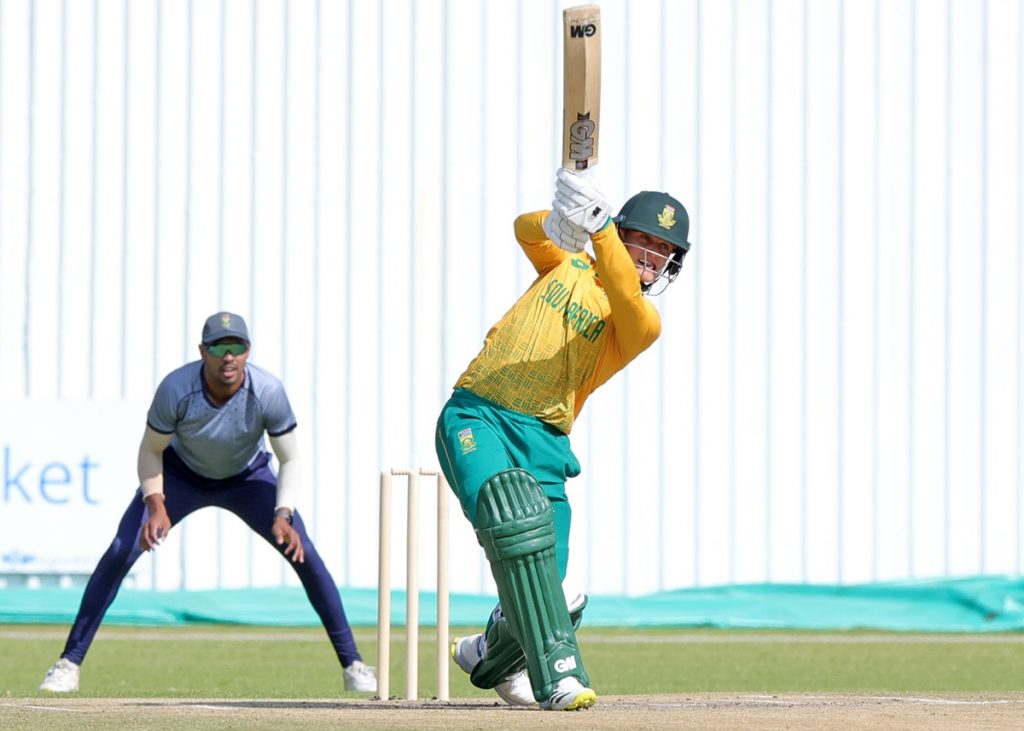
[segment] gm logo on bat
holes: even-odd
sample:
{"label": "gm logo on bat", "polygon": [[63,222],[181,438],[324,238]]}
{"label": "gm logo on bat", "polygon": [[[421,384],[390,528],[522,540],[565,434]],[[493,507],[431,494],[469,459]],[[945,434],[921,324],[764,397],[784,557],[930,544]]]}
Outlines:
{"label": "gm logo on bat", "polygon": [[590,119],[590,112],[584,114],[577,113],[577,120],[569,127],[570,141],[570,158],[578,162],[584,161],[593,156],[595,143],[594,136],[596,128],[594,121]]}
{"label": "gm logo on bat", "polygon": [[596,34],[597,29],[595,24],[590,23],[583,25],[574,25],[570,27],[570,37],[573,38],[592,37]]}

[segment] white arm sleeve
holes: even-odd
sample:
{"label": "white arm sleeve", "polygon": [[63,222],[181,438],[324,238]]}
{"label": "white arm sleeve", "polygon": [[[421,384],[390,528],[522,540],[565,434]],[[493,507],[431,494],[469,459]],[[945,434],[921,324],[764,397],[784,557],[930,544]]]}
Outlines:
{"label": "white arm sleeve", "polygon": [[279,463],[276,508],[288,508],[294,512],[298,497],[301,491],[301,463],[299,459],[297,441],[294,429],[285,434],[275,437],[270,437],[269,441]]}
{"label": "white arm sleeve", "polygon": [[172,435],[159,433],[147,425],[144,434],[139,450],[137,469],[138,475],[144,498],[154,494],[163,494],[163,471],[162,454],[164,449],[171,443]]}

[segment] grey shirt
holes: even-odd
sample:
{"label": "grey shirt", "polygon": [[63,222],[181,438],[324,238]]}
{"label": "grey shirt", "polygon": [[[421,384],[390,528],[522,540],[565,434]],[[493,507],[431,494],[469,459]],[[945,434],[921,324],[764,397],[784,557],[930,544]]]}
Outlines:
{"label": "grey shirt", "polygon": [[277,437],[296,428],[296,420],[282,383],[267,371],[250,363],[246,363],[243,386],[226,403],[218,407],[209,400],[203,387],[202,376],[202,361],[193,361],[171,372],[159,384],[147,417],[147,424],[161,434],[173,434],[171,445],[184,462],[196,473],[212,479],[221,479],[240,474],[265,449],[263,433]]}

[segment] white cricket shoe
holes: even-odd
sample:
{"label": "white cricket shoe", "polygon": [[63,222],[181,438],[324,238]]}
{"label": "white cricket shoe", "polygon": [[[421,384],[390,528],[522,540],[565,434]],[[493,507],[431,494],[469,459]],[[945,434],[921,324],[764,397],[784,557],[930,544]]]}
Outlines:
{"label": "white cricket shoe", "polygon": [[62,657],[48,670],[46,675],[39,687],[39,691],[47,691],[57,693],[77,692],[79,688],[80,666]]}
{"label": "white cricket shoe", "polygon": [[374,669],[361,661],[357,660],[345,668],[343,673],[345,689],[349,691],[366,692],[377,692],[377,680]]}
{"label": "white cricket shoe", "polygon": [[526,706],[534,706],[536,703],[527,670],[523,670],[511,676],[505,681],[496,686],[494,690],[505,702],[511,705]]}
{"label": "white cricket shoe", "polygon": [[[483,659],[486,648],[485,634],[478,634],[463,638],[457,637],[453,639],[450,648],[450,652],[453,659],[464,672],[471,674],[476,665]],[[505,681],[494,687],[495,692],[509,705],[531,706],[536,703],[527,672],[524,670],[509,676]]]}
{"label": "white cricket shoe", "polygon": [[569,676],[562,679],[557,683],[554,690],[548,699],[540,703],[541,710],[576,710],[589,707],[595,703],[597,699],[596,693],[592,689],[585,687],[577,678]]}
{"label": "white cricket shoe", "polygon": [[483,658],[486,647],[484,635],[483,633],[465,637],[456,637],[451,641],[450,652],[452,658],[465,673],[470,674],[476,666]]}

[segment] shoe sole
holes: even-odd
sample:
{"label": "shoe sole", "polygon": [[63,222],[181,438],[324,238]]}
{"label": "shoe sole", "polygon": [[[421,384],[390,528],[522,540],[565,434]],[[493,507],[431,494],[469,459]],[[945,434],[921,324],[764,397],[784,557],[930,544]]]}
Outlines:
{"label": "shoe sole", "polygon": [[541,706],[543,710],[556,711],[573,711],[588,708],[596,703],[597,697],[595,692],[591,690],[585,690],[576,695],[576,696],[570,704],[558,708]]}

